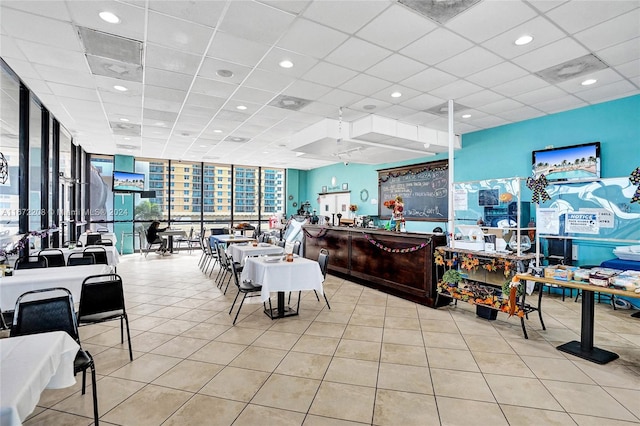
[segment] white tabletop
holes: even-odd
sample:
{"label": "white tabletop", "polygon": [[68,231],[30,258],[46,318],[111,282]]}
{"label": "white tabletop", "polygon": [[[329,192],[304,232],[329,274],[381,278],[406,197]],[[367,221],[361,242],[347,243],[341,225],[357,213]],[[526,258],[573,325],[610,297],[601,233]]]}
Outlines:
{"label": "white tabletop", "polygon": [[75,302],[79,302],[82,283],[86,277],[93,275],[106,274],[113,271],[113,267],[108,265],[100,264],[96,265],[67,266],[63,267],[30,269],[19,269],[13,271],[13,276],[0,277],[0,308],[4,311],[13,311],[17,300],[19,296],[28,291],[57,287],[65,288],[71,291]]}
{"label": "white tabletop", "polygon": [[227,234],[223,234],[221,235],[213,235],[209,237],[211,242],[212,239],[217,241],[220,242],[228,244],[236,243],[249,242],[255,241],[255,239],[246,237],[231,235]]}
{"label": "white tabletop", "polygon": [[57,389],[72,386],[75,382],[73,363],[80,346],[65,332],[58,331],[0,339],[0,396],[0,426],[19,426],[33,410],[38,402],[42,391],[46,388]]}
{"label": "white tabletop", "polygon": [[239,262],[244,266],[246,257],[251,257],[265,255],[283,254],[283,248],[278,246],[273,245],[266,243],[261,243],[255,247],[250,243],[238,243],[236,244],[231,244],[227,249],[228,253],[233,257],[234,261]]}
{"label": "white tabletop", "polygon": [[[281,291],[285,292],[305,290],[315,290],[322,295],[323,291],[323,276],[318,262],[300,257],[295,257],[293,262],[289,262],[285,261],[280,258],[260,257],[247,257],[241,276],[241,280],[249,280],[262,285],[261,298],[263,302],[268,300],[270,296],[270,292],[277,292]],[[280,259],[276,262],[270,262],[274,259]]]}
{"label": "white tabletop", "polygon": [[119,262],[119,254],[115,246],[88,246],[86,247],[77,247],[73,249],[65,248],[59,249],[62,251],[65,258],[65,262],[67,261],[71,253],[82,253],[85,248],[96,247],[104,247],[107,255],[107,261],[109,265],[117,265]]}
{"label": "white tabletop", "polygon": [[186,237],[187,235],[185,231],[180,229],[167,229],[164,231],[159,231],[158,234],[160,236],[173,236],[171,237],[179,236]]}
{"label": "white tabletop", "polygon": [[[111,240],[114,245],[116,244],[118,240],[117,239],[116,234],[111,232],[91,232],[91,234],[96,234],[96,233],[100,234],[100,238],[102,239],[106,239]],[[83,247],[87,245],[87,233],[83,233],[78,237],[78,241],[82,243]]]}

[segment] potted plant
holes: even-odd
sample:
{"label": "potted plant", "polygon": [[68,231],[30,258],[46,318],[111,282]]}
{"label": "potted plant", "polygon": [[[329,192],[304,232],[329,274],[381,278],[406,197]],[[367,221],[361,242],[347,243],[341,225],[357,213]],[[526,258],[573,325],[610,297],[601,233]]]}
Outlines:
{"label": "potted plant", "polygon": [[457,287],[458,283],[463,280],[462,279],[462,275],[458,270],[454,269],[449,269],[443,274],[442,281],[444,282],[451,287]]}

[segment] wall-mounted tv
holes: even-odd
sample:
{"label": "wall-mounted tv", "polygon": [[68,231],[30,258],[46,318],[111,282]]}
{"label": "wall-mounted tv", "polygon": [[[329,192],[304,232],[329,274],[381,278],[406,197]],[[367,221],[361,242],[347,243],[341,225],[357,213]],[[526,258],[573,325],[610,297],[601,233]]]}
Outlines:
{"label": "wall-mounted tv", "polygon": [[601,178],[600,161],[600,142],[594,142],[577,145],[532,151],[532,164],[533,174],[536,178],[543,174],[548,181],[569,181],[592,180]]}
{"label": "wall-mounted tv", "polygon": [[140,192],[144,191],[145,181],[145,175],[140,173],[124,172],[118,171],[114,171],[112,180],[113,184],[113,192]]}

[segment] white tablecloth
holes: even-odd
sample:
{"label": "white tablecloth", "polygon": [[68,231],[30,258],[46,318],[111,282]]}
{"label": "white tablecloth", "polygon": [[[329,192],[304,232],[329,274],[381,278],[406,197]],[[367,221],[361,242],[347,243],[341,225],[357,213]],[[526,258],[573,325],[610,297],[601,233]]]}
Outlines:
{"label": "white tablecloth", "polygon": [[210,236],[210,243],[213,247],[214,241],[217,241],[229,245],[235,243],[251,242],[256,240],[253,238],[243,237],[226,234],[221,235],[214,235]]}
{"label": "white tablecloth", "polygon": [[0,339],[0,396],[0,426],[19,426],[33,410],[38,402],[42,391],[46,388],[57,389],[72,386],[75,382],[73,363],[80,346],[65,332],[54,332]]}
{"label": "white tablecloth", "polygon": [[[106,239],[111,240],[114,245],[115,246],[117,242],[118,241],[115,233],[110,232],[106,232],[104,233],[99,233],[101,239]],[[78,241],[82,243],[83,247],[87,245],[87,233],[83,233],[78,237]],[[92,234],[94,233],[93,231]]]}
{"label": "white tablecloth", "polygon": [[[115,246],[96,246],[99,247],[104,247],[107,255],[107,260],[109,265],[116,266],[119,262],[119,254]],[[59,249],[63,252],[65,258],[65,262],[67,261],[71,253],[82,253],[86,247],[78,247],[74,249],[63,248]],[[95,247],[93,246],[87,246],[90,247]]]}
{"label": "white tablecloth", "polygon": [[54,268],[23,269],[13,270],[13,276],[0,278],[0,306],[3,311],[13,311],[17,300],[19,296],[28,291],[57,287],[61,287],[70,290],[73,296],[74,302],[79,303],[82,284],[85,278],[91,275],[95,275],[104,274],[112,272],[113,267],[108,265],[98,264],[100,265],[89,265],[58,267]]}
{"label": "white tablecloth", "polygon": [[227,249],[228,253],[232,256],[235,262],[239,262],[244,266],[246,257],[251,257],[265,255],[275,255],[283,253],[283,248],[271,244],[261,243],[267,245],[259,245],[255,247],[250,243],[242,243],[238,244],[231,244]]}
{"label": "white tablecloth", "polygon": [[263,302],[267,301],[270,297],[270,292],[287,292],[305,290],[315,290],[322,295],[323,291],[323,276],[317,261],[299,257],[294,258],[294,262],[288,262],[281,260],[277,262],[268,262],[269,257],[251,257],[246,259],[245,265],[241,275],[241,280],[249,280],[262,285],[261,298]]}

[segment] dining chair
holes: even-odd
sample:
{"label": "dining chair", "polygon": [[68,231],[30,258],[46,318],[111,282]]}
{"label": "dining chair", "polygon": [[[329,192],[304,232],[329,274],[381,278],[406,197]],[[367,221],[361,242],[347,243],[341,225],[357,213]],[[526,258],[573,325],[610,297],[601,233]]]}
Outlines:
{"label": "dining chair", "polygon": [[86,247],[83,251],[83,253],[90,253],[94,255],[96,264],[103,264],[107,265],[108,264],[108,260],[107,253],[105,248],[100,246],[94,246],[90,247]]}
{"label": "dining chair", "polygon": [[82,242],[78,241],[64,241],[62,247],[64,248],[68,248],[71,246],[69,245],[74,245],[76,247],[83,247]]}
{"label": "dining chair", "polygon": [[[318,259],[318,263],[322,273],[323,277],[323,284],[326,277],[328,266],[329,252],[325,249],[321,249],[319,253]],[[328,308],[331,309],[328,299],[325,292],[323,290],[323,295]],[[319,297],[317,292],[314,288],[314,294],[319,302]],[[298,302],[298,309],[299,305],[301,296],[301,291],[299,291]],[[290,306],[291,297],[291,293],[289,293],[288,302],[287,302]]]}
{"label": "dining chair", "polygon": [[114,245],[112,240],[110,239],[100,239],[95,243],[96,245],[107,246],[112,246]]}
{"label": "dining chair", "polygon": [[88,233],[86,237],[86,244],[87,246],[91,245],[95,245],[96,243],[102,239],[102,237],[100,233]]}
{"label": "dining chair", "polygon": [[38,252],[38,256],[46,257],[47,261],[48,267],[62,267],[66,266],[66,263],[64,255],[62,251],[58,249],[43,249]]}
{"label": "dining chair", "polygon": [[97,390],[95,364],[89,352],[82,349],[78,329],[78,324],[74,309],[73,299],[70,290],[63,288],[51,288],[26,292],[17,299],[15,307],[13,323],[10,333],[10,337],[57,331],[66,331],[80,346],[74,361],[74,375],[82,371],[82,394],[86,394],[86,376],[87,368],[91,370],[94,416],[94,425],[99,426]]}
{"label": "dining chair", "polygon": [[67,266],[71,266],[90,265],[95,264],[95,257],[93,253],[87,253],[81,252],[83,253],[71,253],[67,259]]}
{"label": "dining chair", "polygon": [[[249,281],[241,281],[240,276],[239,263],[233,263],[232,261],[231,265],[232,273],[237,290],[238,290],[231,307],[228,315],[231,315],[234,306],[236,302],[239,295],[243,294],[240,304],[235,317],[233,321],[234,326],[236,322],[246,297],[252,297],[259,296],[263,287],[259,284],[255,284]],[[269,299],[270,308],[271,310],[271,303]],[[263,308],[265,304],[263,301]]]}
{"label": "dining chair", "polygon": [[122,278],[116,274],[103,274],[86,277],[82,284],[79,307],[77,318],[79,326],[98,323],[120,319],[121,337],[121,344],[124,344],[124,323],[126,327],[130,360],[133,361],[129,324],[125,306]]}
{"label": "dining chair", "polygon": [[151,251],[153,246],[156,245],[159,247],[163,246],[161,242],[156,242],[152,243],[148,242],[148,237],[147,239],[148,234],[147,229],[143,229],[143,233],[140,234],[140,242],[141,252],[143,249],[143,247],[147,247],[144,250],[144,254],[145,258],[146,258],[149,252],[150,251]]}
{"label": "dining chair", "polygon": [[44,268],[48,267],[48,262],[46,257],[40,256],[34,257],[23,257],[16,260],[14,265],[14,269],[29,269]]}

